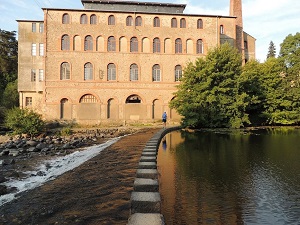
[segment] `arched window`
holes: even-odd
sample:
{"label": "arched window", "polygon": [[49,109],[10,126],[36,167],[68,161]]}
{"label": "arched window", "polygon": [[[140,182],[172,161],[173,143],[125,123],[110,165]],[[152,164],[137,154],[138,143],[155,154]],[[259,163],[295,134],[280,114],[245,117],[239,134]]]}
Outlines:
{"label": "arched window", "polygon": [[80,24],[87,24],[87,15],[86,14],[82,14],[80,18]]}
{"label": "arched window", "polygon": [[62,24],[69,24],[70,23],[70,19],[69,14],[65,13],[64,15],[63,13],[62,20]]}
{"label": "arched window", "polygon": [[180,21],[180,28],[186,28],[186,22],[185,18],[181,18]]}
{"label": "arched window", "polygon": [[68,35],[63,35],[61,39],[61,50],[70,50],[70,39]]}
{"label": "arched window", "polygon": [[107,47],[107,51],[116,51],[116,42],[115,37],[112,36],[108,38]]}
{"label": "arched window", "polygon": [[142,18],[139,16],[137,16],[135,20],[135,26],[142,26]]}
{"label": "arched window", "polygon": [[138,79],[138,66],[135,64],[131,64],[130,69],[130,81],[137,81]]}
{"label": "arched window", "polygon": [[224,26],[222,25],[220,25],[220,34],[224,34]]}
{"label": "arched window", "polygon": [[136,37],[132,37],[130,41],[130,52],[138,52],[138,39]]}
{"label": "arched window", "polygon": [[85,37],[84,45],[84,49],[85,51],[89,51],[93,50],[93,40],[91,36],[89,35]]}
{"label": "arched window", "polygon": [[153,26],[156,27],[160,27],[160,21],[159,17],[155,17],[153,21]]}
{"label": "arched window", "polygon": [[157,64],[153,66],[152,69],[152,81],[157,81],[155,82],[161,81],[161,75],[160,66]]}
{"label": "arched window", "polygon": [[177,19],[176,18],[172,18],[171,21],[171,26],[172,28],[176,28],[177,26]]}
{"label": "arched window", "polygon": [[128,16],[126,19],[126,26],[133,26],[133,20],[132,16]]}
{"label": "arched window", "polygon": [[175,75],[174,73],[175,77],[175,81],[177,82],[178,80],[179,82],[182,76],[182,69],[181,65],[176,65],[175,68]]}
{"label": "arched window", "polygon": [[97,24],[97,16],[94,14],[93,13],[90,17],[90,24]]}
{"label": "arched window", "polygon": [[108,63],[107,70],[107,79],[108,81],[115,80],[116,80],[116,68],[115,64],[111,63],[109,65]]}
{"label": "arched window", "polygon": [[198,54],[202,54],[203,52],[203,43],[202,39],[198,39],[196,45],[197,43],[196,50],[197,55]]}
{"label": "arched window", "polygon": [[115,19],[114,15],[110,15],[108,18],[108,25],[115,25]]}
{"label": "arched window", "polygon": [[203,29],[203,23],[202,19],[198,19],[197,22],[197,29]]}
{"label": "arched window", "polygon": [[93,78],[93,67],[91,63],[86,63],[84,66],[84,80],[92,80]]}
{"label": "arched window", "polygon": [[62,100],[61,98],[60,105],[60,117],[61,119],[65,118],[65,108],[67,103],[68,105],[68,99],[64,98]]}
{"label": "arched window", "polygon": [[133,95],[129,96],[126,100],[126,104],[131,103],[141,103],[141,98],[137,95]]}
{"label": "arched window", "polygon": [[94,95],[90,94],[85,94],[87,95],[84,95],[81,97],[79,102],[82,103],[97,103],[98,101],[96,97]]}
{"label": "arched window", "polygon": [[64,62],[61,64],[60,71],[60,79],[62,80],[66,80],[70,79],[70,64],[68,62]]}
{"label": "arched window", "polygon": [[161,48],[160,47],[160,39],[158,38],[154,38],[153,41],[153,53],[160,53],[161,49],[160,51]]}
{"label": "arched window", "polygon": [[175,53],[182,53],[182,40],[179,38],[175,40]]}

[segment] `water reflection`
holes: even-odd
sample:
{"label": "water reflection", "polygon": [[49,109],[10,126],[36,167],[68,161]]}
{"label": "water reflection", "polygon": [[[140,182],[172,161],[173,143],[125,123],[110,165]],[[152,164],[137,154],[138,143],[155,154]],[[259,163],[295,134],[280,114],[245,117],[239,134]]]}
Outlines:
{"label": "water reflection", "polygon": [[162,141],[158,156],[158,167],[160,174],[160,191],[162,199],[162,209],[167,225],[174,224],[253,224],[279,224],[300,224],[300,153],[299,141],[300,129],[264,129],[266,130],[238,131],[219,130],[215,131],[208,130],[193,133],[178,131],[166,135],[164,147]]}

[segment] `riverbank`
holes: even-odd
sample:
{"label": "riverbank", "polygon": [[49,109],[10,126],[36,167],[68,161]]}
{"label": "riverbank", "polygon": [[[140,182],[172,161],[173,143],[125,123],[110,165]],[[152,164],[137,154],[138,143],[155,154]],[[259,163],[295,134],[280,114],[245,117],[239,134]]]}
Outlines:
{"label": "riverbank", "polygon": [[137,131],[132,135],[129,135],[122,138],[117,142],[104,150],[98,155],[80,166],[37,188],[20,194],[20,197],[6,204],[1,207],[0,223],[7,224],[126,224],[128,219],[130,207],[130,194],[133,188],[133,183],[138,163],[142,150],[146,143],[160,128],[144,128]]}

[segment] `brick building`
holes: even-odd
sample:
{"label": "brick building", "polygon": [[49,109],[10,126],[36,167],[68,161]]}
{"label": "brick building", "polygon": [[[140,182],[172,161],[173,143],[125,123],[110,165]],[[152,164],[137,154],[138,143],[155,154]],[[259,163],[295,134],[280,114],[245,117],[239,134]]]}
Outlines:
{"label": "brick building", "polygon": [[230,16],[216,15],[184,14],[185,4],[176,4],[132,1],[82,0],[83,9],[63,9],[43,8],[44,14],[44,21],[38,21],[18,20],[19,28],[19,63],[18,74],[20,101],[20,107],[29,107],[42,114],[45,119],[73,119],[80,123],[104,123],[160,120],[163,111],[167,111],[169,119],[177,122],[180,118],[175,111],[170,109],[168,105],[172,99],[183,70],[187,63],[206,56],[208,50],[227,41],[237,48],[242,53],[244,61],[255,58],[255,39],[243,31],[241,0],[230,0]]}

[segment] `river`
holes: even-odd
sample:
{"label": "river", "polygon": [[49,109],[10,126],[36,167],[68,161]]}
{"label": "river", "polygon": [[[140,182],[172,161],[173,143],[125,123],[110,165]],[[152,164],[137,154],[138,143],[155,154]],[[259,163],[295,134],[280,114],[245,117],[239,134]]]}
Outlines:
{"label": "river", "polygon": [[195,132],[177,131],[167,134],[160,144],[158,155],[158,162],[160,189],[162,200],[162,211],[167,225],[178,224],[182,225],[205,224],[218,224],[233,225],[237,224],[254,225],[300,225],[300,129],[286,128],[239,130],[200,130]]}

